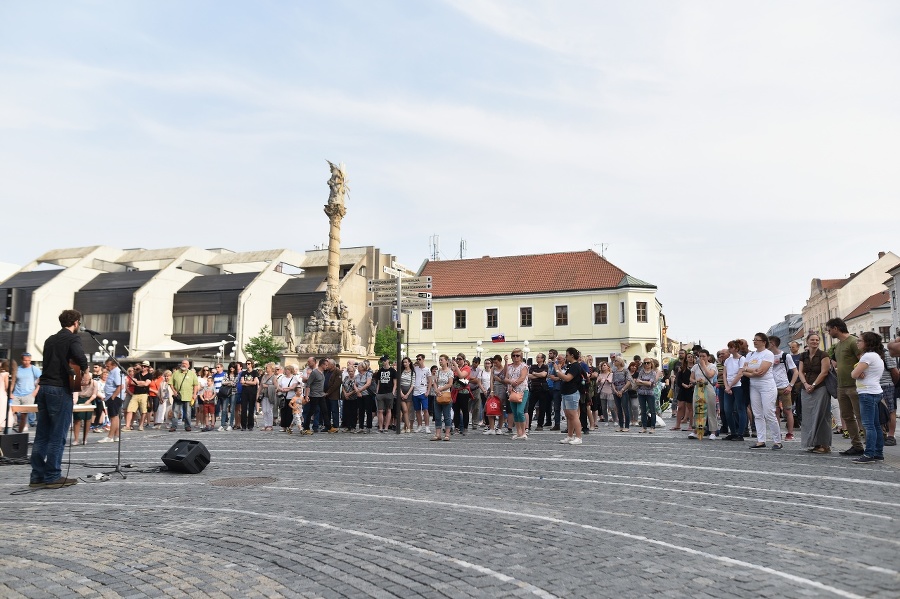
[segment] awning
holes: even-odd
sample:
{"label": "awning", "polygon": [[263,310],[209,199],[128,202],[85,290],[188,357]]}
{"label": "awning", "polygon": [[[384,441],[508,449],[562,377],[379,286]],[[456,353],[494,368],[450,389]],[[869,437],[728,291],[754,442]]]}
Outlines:
{"label": "awning", "polygon": [[166,340],[144,348],[131,348],[129,355],[129,360],[140,358],[150,360],[163,360],[175,358],[185,357],[196,354],[199,350],[217,348],[221,346],[222,342],[212,342],[196,344],[186,344],[171,340]]}

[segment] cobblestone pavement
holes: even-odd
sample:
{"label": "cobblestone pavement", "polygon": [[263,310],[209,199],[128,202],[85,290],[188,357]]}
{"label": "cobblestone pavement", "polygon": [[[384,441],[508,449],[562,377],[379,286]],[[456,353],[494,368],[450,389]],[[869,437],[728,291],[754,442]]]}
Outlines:
{"label": "cobblestone pavement", "polygon": [[[804,454],[798,442],[786,442],[784,451],[749,450],[747,443],[686,440],[686,434],[659,430],[653,435],[615,433],[602,426],[579,446],[559,445],[559,432],[532,433],[526,442],[477,433],[433,443],[426,434],[316,435],[309,437],[273,432],[126,432],[122,461],[145,469],[161,465],[159,458],[178,438],[200,439],[210,451],[213,463],[197,476],[130,471],[128,478],[10,495],[27,487],[28,466],[0,466],[3,552],[0,556],[1,597],[135,597],[152,596],[275,597],[647,597],[897,597],[900,593],[900,447],[888,447],[885,463],[862,466],[837,455]],[[99,472],[83,464],[115,463],[116,444],[95,444],[99,435],[92,435],[90,445],[71,448],[71,477]],[[272,477],[273,482],[240,487],[221,486],[226,478]],[[836,438],[836,451],[850,443]]]}

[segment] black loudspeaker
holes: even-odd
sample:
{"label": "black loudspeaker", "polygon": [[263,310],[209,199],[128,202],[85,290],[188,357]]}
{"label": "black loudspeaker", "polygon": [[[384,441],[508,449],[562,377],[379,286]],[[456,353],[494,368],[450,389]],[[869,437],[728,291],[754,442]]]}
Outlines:
{"label": "black loudspeaker", "polygon": [[168,468],[169,471],[182,473],[195,474],[202,472],[211,461],[210,453],[201,442],[192,440],[179,440],[162,456],[162,460]]}
{"label": "black loudspeaker", "polygon": [[29,433],[11,433],[9,434],[0,434],[0,451],[5,458],[27,458]]}

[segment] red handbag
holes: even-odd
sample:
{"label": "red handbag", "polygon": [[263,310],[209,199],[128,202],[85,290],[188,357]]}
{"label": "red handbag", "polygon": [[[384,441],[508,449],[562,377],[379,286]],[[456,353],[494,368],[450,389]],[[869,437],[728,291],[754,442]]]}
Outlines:
{"label": "red handbag", "polygon": [[491,396],[486,400],[485,407],[485,411],[486,415],[491,416],[498,416],[502,415],[502,407],[501,400],[496,396]]}

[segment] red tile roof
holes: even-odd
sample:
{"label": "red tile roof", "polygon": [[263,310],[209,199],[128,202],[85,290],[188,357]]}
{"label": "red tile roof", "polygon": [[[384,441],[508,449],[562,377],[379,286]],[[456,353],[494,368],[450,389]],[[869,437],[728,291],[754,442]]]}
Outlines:
{"label": "red tile roof", "polygon": [[625,272],[594,252],[588,250],[575,252],[499,257],[486,257],[475,259],[428,261],[420,274],[433,277],[432,293],[434,298],[447,297],[486,296],[607,289],[628,285],[655,288],[652,284],[628,276]]}
{"label": "red tile roof", "polygon": [[849,279],[821,279],[820,281],[823,289],[826,290],[840,289],[847,283]]}
{"label": "red tile roof", "polygon": [[868,312],[872,309],[882,306],[886,303],[889,303],[889,296],[887,291],[882,291],[871,296],[863,302],[846,316],[844,320],[849,320],[860,316]]}

